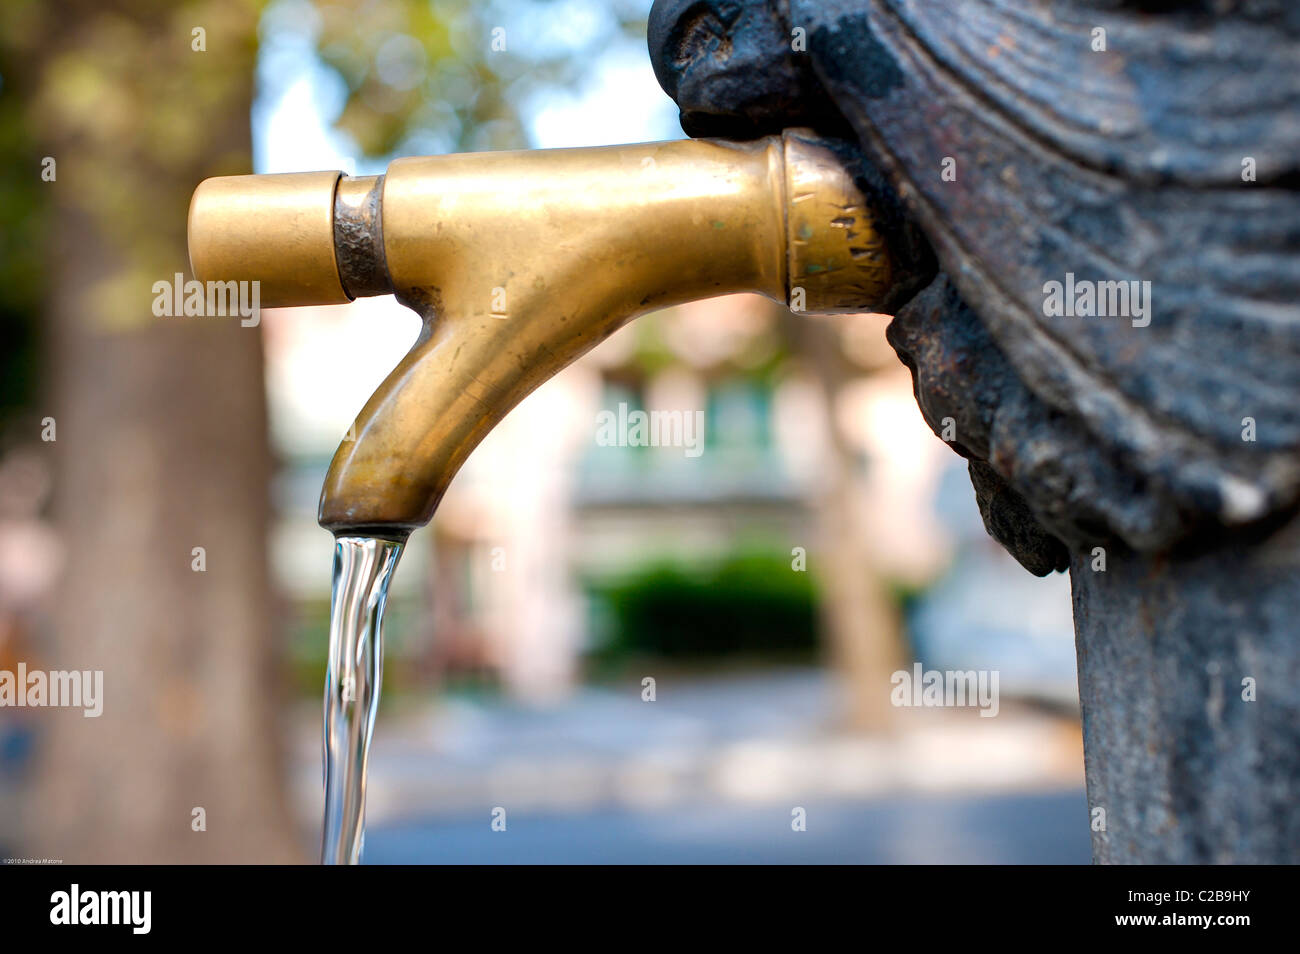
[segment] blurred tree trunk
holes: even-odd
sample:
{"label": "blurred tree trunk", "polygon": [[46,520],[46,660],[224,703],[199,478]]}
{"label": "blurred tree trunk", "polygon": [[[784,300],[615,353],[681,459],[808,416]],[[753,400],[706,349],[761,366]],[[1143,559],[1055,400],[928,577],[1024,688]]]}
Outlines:
{"label": "blurred tree trunk", "polygon": [[[242,327],[238,318],[154,317],[152,284],[187,270],[185,227],[189,193],[204,176],[251,171],[249,117],[260,1],[18,0],[0,14],[0,32],[42,151],[57,161],[57,180],[42,183],[39,156],[33,158],[33,187],[50,190],[51,288],[46,307],[50,346],[49,401],[57,428],[58,485],[56,515],[67,550],[48,668],[104,671],[103,716],[85,719],[79,710],[44,710],[41,765],[29,817],[27,853],[75,862],[292,861],[302,856],[287,810],[279,749],[267,542],[270,470],[260,327]],[[206,831],[194,831],[197,808],[205,814]],[[195,569],[200,546],[206,568]]]}
{"label": "blurred tree trunk", "polygon": [[829,452],[823,490],[817,504],[818,576],[823,592],[822,612],[833,664],[848,692],[847,721],[853,728],[870,731],[888,729],[894,713],[890,704],[891,676],[904,664],[905,654],[900,616],[880,569],[875,566],[864,535],[870,531],[861,511],[867,493],[857,460],[838,423],[835,412],[845,387],[852,381],[834,327],[827,322],[801,317],[798,332],[802,353],[811,360],[822,386],[827,414]]}

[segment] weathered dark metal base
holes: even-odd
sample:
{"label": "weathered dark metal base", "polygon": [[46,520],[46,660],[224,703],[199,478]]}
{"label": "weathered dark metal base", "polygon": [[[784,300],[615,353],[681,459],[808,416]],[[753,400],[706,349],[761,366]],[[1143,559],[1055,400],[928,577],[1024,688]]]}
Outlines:
{"label": "weathered dark metal base", "polygon": [[[1089,805],[1093,813],[1092,849],[1096,863],[1300,863],[1300,596],[1300,521],[1299,517],[1268,539],[1221,546],[1205,553],[1156,556],[1109,550],[1104,572],[1094,571],[1091,553],[1076,554],[1071,566]],[[1096,809],[1104,809],[1105,830],[1098,830]]]}

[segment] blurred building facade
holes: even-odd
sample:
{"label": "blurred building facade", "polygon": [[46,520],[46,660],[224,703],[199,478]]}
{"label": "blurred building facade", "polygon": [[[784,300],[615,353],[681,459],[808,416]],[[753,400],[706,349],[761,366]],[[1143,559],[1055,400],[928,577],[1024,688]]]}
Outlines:
{"label": "blurred building facade", "polygon": [[[709,567],[756,546],[782,562],[772,572],[809,574],[818,595],[823,649],[847,681],[884,697],[880,678],[911,657],[902,632],[898,594],[923,590],[942,576],[972,537],[972,528],[937,509],[953,456],[925,427],[912,399],[910,379],[883,341],[884,316],[803,317],[756,296],[732,296],[676,308],[631,324],[530,396],[485,440],[453,483],[430,530],[413,535],[394,588],[395,613],[411,625],[393,625],[390,655],[420,680],[482,678],[520,698],[539,702],[565,696],[582,676],[584,654],[599,647],[611,623],[591,601],[593,589],[653,566]],[[328,598],[329,537],[314,525],[314,501],[329,457],[357,410],[414,337],[416,318],[392,301],[374,300],[346,306],[269,313],[265,319],[273,428],[282,451],[277,566],[293,600],[320,606]],[[638,446],[637,437],[612,445],[602,436],[602,421],[623,420],[637,411],[698,415],[704,426],[694,447],[689,427],[667,446]],[[876,593],[864,608],[827,605]],[[930,610],[915,617],[929,623],[942,617]],[[827,577],[846,580],[837,592]]]}

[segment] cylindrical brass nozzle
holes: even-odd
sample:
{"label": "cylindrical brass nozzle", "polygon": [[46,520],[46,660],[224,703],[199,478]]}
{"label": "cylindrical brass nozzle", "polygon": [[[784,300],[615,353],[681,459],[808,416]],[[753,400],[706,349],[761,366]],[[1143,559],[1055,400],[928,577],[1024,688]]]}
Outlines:
{"label": "cylindrical brass nozzle", "polygon": [[193,194],[188,217],[188,240],[191,269],[198,280],[258,281],[261,305],[269,307],[343,303],[351,300],[341,283],[336,262],[333,223],[335,192],[341,172],[321,172],[218,177],[204,180]]}
{"label": "cylindrical brass nozzle", "polygon": [[487,432],[528,393],[635,316],[673,304],[740,291],[760,292],[799,311],[818,313],[872,310],[885,297],[892,279],[891,259],[863,197],[834,152],[807,133],[791,132],[748,143],[695,140],[596,148],[456,155],[396,160],[384,177],[340,180],[338,173],[239,177],[205,181],[196,193],[190,214],[191,260],[199,280],[259,279],[263,305],[330,303],[391,291],[424,317],[426,325],[413,349],[373,395],[334,458],[321,496],[320,523],[337,532],[401,533],[428,522],[449,481]]}

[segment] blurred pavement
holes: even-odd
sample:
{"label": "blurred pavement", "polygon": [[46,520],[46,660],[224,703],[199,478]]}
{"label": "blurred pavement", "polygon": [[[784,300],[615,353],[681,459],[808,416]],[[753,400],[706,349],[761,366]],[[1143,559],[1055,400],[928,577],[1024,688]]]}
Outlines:
{"label": "blurred pavement", "polygon": [[711,804],[657,812],[602,811],[589,815],[542,815],[511,823],[505,832],[492,832],[482,817],[460,821],[375,825],[368,834],[364,855],[366,864],[498,864],[569,863],[584,864],[1090,864],[1086,801],[1082,789],[1063,792],[996,796],[901,796],[861,801],[842,800],[807,804],[807,831],[792,832],[789,815],[781,808]]}
{"label": "blurred pavement", "polygon": [[[889,736],[848,733],[836,723],[840,706],[831,677],[821,670],[788,669],[712,677],[656,675],[657,701],[642,702],[640,677],[621,685],[583,688],[557,707],[534,709],[495,699],[444,698],[429,707],[380,712],[371,764],[366,860],[370,863],[459,862],[822,862],[1089,863],[1089,844],[1078,717],[1003,699],[998,716],[984,719],[974,709],[900,709]],[[299,729],[297,788],[304,826],[316,825],[320,806],[319,717],[305,711]],[[792,810],[806,809],[807,831],[792,831]],[[505,808],[506,832],[491,830],[492,811]]]}

